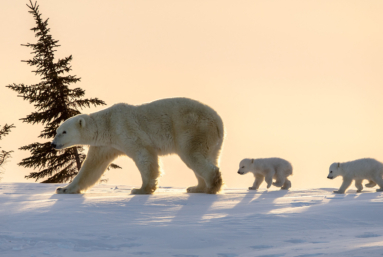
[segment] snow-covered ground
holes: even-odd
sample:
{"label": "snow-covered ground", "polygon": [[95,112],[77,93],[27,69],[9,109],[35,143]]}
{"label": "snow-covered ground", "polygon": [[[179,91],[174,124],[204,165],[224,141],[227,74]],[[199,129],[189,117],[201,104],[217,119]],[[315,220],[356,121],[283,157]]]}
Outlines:
{"label": "snow-covered ground", "polygon": [[185,257],[208,256],[226,257],[247,256],[383,256],[383,194],[370,190],[357,194],[352,189],[345,195],[336,195],[331,193],[333,189],[320,189],[280,191],[249,191],[245,189],[225,189],[224,194],[217,195],[195,194],[186,194],[184,188],[160,188],[155,195],[130,195],[131,187],[125,186],[97,185],[83,195],[58,195],[53,193],[58,184],[12,183],[1,183],[0,188],[0,256],[164,256]]}

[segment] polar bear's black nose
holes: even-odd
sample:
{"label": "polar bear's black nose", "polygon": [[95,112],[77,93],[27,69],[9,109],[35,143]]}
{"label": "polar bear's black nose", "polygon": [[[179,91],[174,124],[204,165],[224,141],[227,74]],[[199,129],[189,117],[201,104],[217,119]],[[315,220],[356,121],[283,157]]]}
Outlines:
{"label": "polar bear's black nose", "polygon": [[56,148],[56,144],[52,142],[51,145],[53,148]]}

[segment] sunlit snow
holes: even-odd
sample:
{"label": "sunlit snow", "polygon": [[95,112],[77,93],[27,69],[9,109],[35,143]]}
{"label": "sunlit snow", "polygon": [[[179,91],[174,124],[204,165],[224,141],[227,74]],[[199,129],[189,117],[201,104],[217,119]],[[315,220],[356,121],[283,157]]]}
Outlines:
{"label": "sunlit snow", "polygon": [[97,185],[83,195],[58,195],[53,193],[58,184],[18,183],[1,183],[0,188],[0,256],[163,256],[186,257],[209,256],[225,257],[250,256],[276,257],[283,256],[383,256],[383,193],[377,193],[371,189],[357,195],[352,189],[347,195],[334,195],[331,189],[319,189],[280,191],[249,191],[245,189],[225,189],[223,194],[216,195],[198,194],[187,194],[184,188],[161,188],[153,195],[130,195],[131,187],[122,185]]}

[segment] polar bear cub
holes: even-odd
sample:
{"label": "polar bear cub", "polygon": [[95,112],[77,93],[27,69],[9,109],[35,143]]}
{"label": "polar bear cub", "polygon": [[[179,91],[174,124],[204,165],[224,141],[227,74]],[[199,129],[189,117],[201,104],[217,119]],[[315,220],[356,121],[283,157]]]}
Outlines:
{"label": "polar bear cub", "polygon": [[383,163],[371,158],[365,158],[348,162],[340,163],[332,163],[329,169],[329,174],[327,178],[332,179],[336,178],[338,176],[343,176],[343,182],[341,186],[338,191],[332,191],[335,193],[343,194],[351,184],[354,179],[357,190],[357,192],[361,192],[363,188],[362,182],[364,179],[369,180],[369,183],[364,185],[367,187],[373,187],[378,184],[380,188],[376,191],[383,191]]}
{"label": "polar bear cub", "polygon": [[[288,190],[291,186],[291,181],[286,178],[292,174],[292,165],[287,161],[283,159],[279,158],[268,158],[250,159],[246,158],[248,159],[243,159],[240,163],[238,173],[242,175],[251,172],[255,175],[255,180],[252,187],[249,187],[250,190],[257,190],[264,179],[267,184],[268,189],[272,184],[277,187],[281,187],[281,189]],[[277,180],[273,184],[273,179]]]}

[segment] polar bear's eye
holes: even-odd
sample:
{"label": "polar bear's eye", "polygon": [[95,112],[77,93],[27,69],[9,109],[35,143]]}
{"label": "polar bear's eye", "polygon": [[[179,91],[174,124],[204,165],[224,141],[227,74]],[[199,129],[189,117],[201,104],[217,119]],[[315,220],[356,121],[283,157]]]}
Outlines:
{"label": "polar bear's eye", "polygon": [[245,166],[242,166],[243,169]]}
{"label": "polar bear's eye", "polygon": [[329,172],[332,173],[332,171]]}
{"label": "polar bear's eye", "polygon": [[63,131],[63,134],[66,134],[66,131]]}

